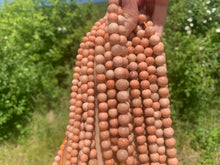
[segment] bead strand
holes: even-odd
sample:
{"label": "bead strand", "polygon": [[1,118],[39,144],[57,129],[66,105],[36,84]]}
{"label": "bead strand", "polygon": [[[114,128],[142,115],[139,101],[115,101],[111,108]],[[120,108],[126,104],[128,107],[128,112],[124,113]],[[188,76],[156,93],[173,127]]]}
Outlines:
{"label": "bead strand", "polygon": [[[149,160],[148,155],[148,151],[147,147],[146,138],[144,135],[145,129],[144,119],[143,112],[142,108],[143,108],[141,93],[141,90],[139,90],[141,87],[142,81],[144,82],[146,79],[146,71],[145,73],[146,67],[147,67],[145,61],[144,63],[145,58],[142,47],[141,42],[143,36],[139,35],[137,36],[132,38],[132,49],[131,49],[133,53],[129,54],[129,60],[130,64],[129,65],[129,69],[131,70],[130,75],[133,80],[130,81],[130,87],[132,88],[131,93],[130,95],[134,98],[132,101],[134,120],[136,138],[136,142],[137,158],[140,164],[144,164],[148,163]],[[135,28],[135,30],[138,35],[142,31],[138,31],[143,29],[139,27],[139,29]],[[145,76],[142,75],[145,74]]]}
{"label": "bead strand", "polygon": [[86,120],[85,126],[86,130],[85,133],[84,146],[83,150],[84,154],[88,155],[88,161],[87,161],[89,165],[96,164],[97,164],[97,154],[94,142],[95,142],[95,137],[94,139],[95,133],[95,127],[94,123],[95,113],[95,100],[94,95],[95,91],[94,72],[94,45],[95,47],[94,40],[94,36],[90,35],[92,34],[90,32],[88,35],[87,33],[89,50],[88,53],[88,61],[87,65],[88,69],[87,72],[88,78],[89,76],[88,83],[87,98],[83,104],[82,106],[84,110],[85,112],[86,110],[86,116],[85,114]]}
{"label": "bead strand", "polygon": [[[84,145],[86,128],[90,127],[88,126],[86,126],[86,119],[88,116],[87,109],[85,108],[85,104],[89,102],[89,100],[92,100],[92,98],[88,97],[88,93],[87,92],[88,88],[88,84],[89,80],[87,71],[88,73],[88,68],[87,64],[88,62],[89,50],[88,50],[90,42],[84,38],[85,43],[85,47],[82,54],[83,56],[82,60],[81,61],[81,72],[79,80],[80,80],[81,84],[81,98],[80,102],[78,101],[80,105],[80,108],[78,108],[79,113],[81,110],[82,115],[80,128],[79,139],[79,144],[78,142],[79,148],[79,156],[78,163],[82,165],[86,164],[86,163],[88,160],[88,154],[90,151],[90,149],[86,148],[85,143]],[[87,154],[85,153],[86,151],[87,153]]]}
{"label": "bead strand", "polygon": [[[143,102],[145,109],[144,108],[145,119],[146,129],[146,133],[148,148],[149,161],[151,164],[155,162],[157,162],[157,160],[155,160],[155,155],[154,157],[155,150],[151,149],[156,145],[156,137],[155,132],[156,134],[156,128],[154,124],[155,119],[154,118],[154,110],[152,106],[153,106],[153,100],[151,97],[152,93],[150,81],[151,81],[151,76],[153,73],[152,63],[148,62],[152,59],[150,57],[152,54],[152,50],[149,46],[149,39],[147,35],[146,34],[146,29],[144,30],[139,30],[139,35],[141,36],[145,35],[144,36],[140,42],[142,43],[144,51],[143,51],[145,58],[143,57],[142,56],[143,62],[147,63],[146,64],[142,63],[142,67],[146,67],[145,70],[140,73],[140,74],[142,77],[141,85]],[[146,23],[149,24],[150,20]]]}
{"label": "bead strand", "polygon": [[[169,98],[168,80],[166,74],[167,71],[165,62],[166,60],[165,54],[163,52],[163,44],[161,43],[159,43],[157,47],[156,45],[154,48],[154,53],[158,56],[155,58],[155,62],[157,66],[157,70],[158,80],[159,90],[158,92],[160,96],[160,100],[159,100],[161,107],[160,111],[162,116],[162,124],[164,128],[164,131],[163,129],[165,139],[166,153],[164,152],[164,156],[160,156],[160,162],[161,164],[176,165],[178,164],[178,160],[175,157],[177,153],[176,149],[175,148],[175,139],[173,138],[174,132],[175,131],[171,128],[172,122],[172,121],[170,117]],[[166,157],[168,158],[166,160],[165,156]]]}
{"label": "bead strand", "polygon": [[[153,151],[155,152],[150,156],[155,159],[155,163],[153,164],[162,163],[166,160],[165,151],[164,140],[163,136],[162,123],[161,118],[160,105],[159,101],[160,97],[158,93],[158,82],[157,84],[158,78],[156,74],[155,59],[155,55],[156,55],[154,51],[152,52],[156,46],[158,45],[160,41],[160,37],[156,34],[154,33],[153,35],[149,37],[150,42],[151,46],[152,49],[145,52],[150,52],[149,55],[151,54],[152,55],[148,57],[146,62],[150,64],[149,68],[148,68],[151,73],[151,74],[149,77],[150,85],[150,89],[152,93],[151,95],[151,99],[153,100],[152,108],[154,109],[154,124],[156,128],[156,145],[155,143],[148,147]],[[149,31],[148,27],[149,28],[153,31],[155,31],[153,27],[152,28],[153,24],[151,21],[146,29],[147,33]]]}
{"label": "bead strand", "polygon": [[[105,65],[106,69],[106,78],[107,92],[108,102],[107,100],[108,106],[109,124],[110,128],[109,129],[110,133],[111,147],[112,150],[114,155],[114,159],[116,158],[116,154],[118,150],[118,144],[117,146],[118,136],[118,123],[117,116],[118,118],[117,105],[117,100],[115,99],[116,97],[117,92],[116,90],[114,78],[114,68],[113,59],[111,51],[111,44],[109,40],[109,34],[110,35],[114,33],[118,33],[118,23],[117,25],[118,18],[116,14],[115,13],[111,13],[108,18],[108,26],[106,26],[106,34],[108,37],[106,40],[105,47],[106,52],[105,52],[104,56],[106,61]],[[111,2],[108,3],[111,4]]]}
{"label": "bead strand", "polygon": [[108,51],[105,52],[106,64],[112,65],[111,66],[107,73],[108,78],[106,84],[107,84],[108,92],[109,94],[112,90],[113,94],[115,90],[115,92],[114,97],[108,96],[108,101],[109,111],[108,111],[110,118],[110,129],[111,141],[112,149],[114,153],[114,158],[118,150],[118,118],[117,120],[118,115],[117,108],[116,110],[117,104],[116,95],[117,93],[115,85],[115,75],[114,71],[115,67],[113,61],[113,56],[112,49],[114,45],[112,42],[117,42],[119,41],[118,32],[119,34],[118,17],[118,9],[119,1],[117,0],[110,0],[109,3],[108,10],[107,8],[108,15],[106,32],[108,32],[109,38],[108,36],[108,41],[105,46],[106,46]]}
{"label": "bead strand", "polygon": [[[109,39],[111,47],[111,51],[113,58],[113,63],[115,68],[114,71],[115,80],[115,84],[119,84],[121,80],[122,81],[127,81],[128,75],[128,70],[125,68],[128,67],[124,64],[123,60],[126,55],[127,55],[127,51],[125,45],[127,43],[121,43],[120,41],[123,36],[125,36],[124,18],[125,17],[121,15],[123,10],[119,9],[119,1],[113,0],[115,1],[109,1],[108,14],[111,15],[115,15],[113,16],[117,19],[111,19],[111,24],[108,24],[108,29],[110,32],[114,29],[111,27],[112,23],[117,23],[114,25],[118,26],[118,32],[114,32],[110,34]],[[122,127],[128,128],[128,125],[130,122],[129,110],[125,113],[121,113],[119,104],[122,104],[130,107],[129,102],[128,104],[129,99],[128,86],[123,86],[123,88],[118,88],[116,85],[117,91],[117,96],[116,96],[118,103],[117,110],[119,113],[118,120],[119,128]],[[124,162],[127,160],[128,156],[128,152],[127,150],[129,143],[128,137],[124,137],[119,135],[118,142],[118,150],[116,156],[119,162]]]}
{"label": "bead strand", "polygon": [[[149,145],[149,150],[151,153],[150,157],[153,162],[152,164],[158,164],[160,156],[162,157],[163,155],[163,151],[162,149],[164,148],[163,143],[164,139],[163,138],[162,123],[160,117],[161,119],[161,114],[159,110],[160,108],[158,91],[157,76],[155,75],[156,71],[154,55],[152,50],[154,49],[152,47],[158,43],[156,43],[152,42],[152,38],[156,38],[159,42],[161,38],[154,33],[152,33],[152,34],[149,38],[151,49],[147,50],[146,49],[146,54],[150,53],[149,54],[148,58],[146,60],[149,66],[148,70],[150,74],[149,79],[150,84],[151,98],[153,102],[152,105],[152,107],[154,111],[153,115],[154,119],[154,124],[156,129],[155,133],[156,137],[156,143],[153,143]],[[148,27],[146,27],[146,33],[148,29],[149,28],[153,31],[155,31],[152,22],[148,22]],[[162,154],[162,155],[158,155],[161,154]]]}
{"label": "bead strand", "polygon": [[[105,60],[104,56],[105,48],[104,49],[105,39],[104,41],[105,30],[103,29],[99,29],[96,33],[96,37],[95,42],[96,46],[95,51],[95,59],[96,67],[95,71],[96,71],[97,90],[98,110],[99,125],[100,133],[100,144],[106,143],[106,145],[101,145],[102,150],[102,154],[104,161],[104,165],[113,160],[113,153],[111,149],[110,136],[109,129],[108,116],[107,109],[108,111],[107,96],[106,92],[107,88],[107,87],[105,83],[106,79],[105,72],[106,74],[105,64]],[[107,145],[108,142],[109,145]]]}
{"label": "bead strand", "polygon": [[[173,165],[179,164],[176,158],[175,139],[173,138],[174,130],[171,128],[172,122],[170,115],[168,81],[166,74],[166,60],[164,52],[164,46],[161,40],[161,36],[156,32],[152,21],[148,21],[149,17],[142,13],[137,18],[138,24],[127,38],[126,33],[125,25],[126,18],[122,9],[120,0],[109,0],[109,4],[106,16],[95,23],[90,32],[84,37],[79,49],[75,65],[72,84],[71,93],[69,120],[65,134],[67,138],[55,158],[53,165],[59,165],[63,163],[66,165],[95,165],[99,164],[112,165],[119,163],[130,165],[140,164],[141,165],[157,164],[166,165],[164,164]],[[65,156],[63,161],[62,155]]]}
{"label": "bead strand", "polygon": [[[81,61],[83,57],[83,53],[85,46],[84,44],[80,44],[79,55],[77,55],[77,59],[76,66],[78,66],[74,69],[75,73],[73,75],[74,80],[73,81],[74,84],[72,88],[72,92],[76,92],[75,95],[76,95],[76,99],[71,99],[70,102],[71,106],[70,109],[75,111],[74,120],[73,118],[69,120],[69,125],[74,126],[69,128],[71,128],[67,135],[67,144],[70,146],[67,146],[67,153],[65,154],[66,156],[66,160],[65,164],[71,164],[71,162],[75,162],[76,165],[78,161],[79,144],[78,146],[79,138],[79,136],[81,128],[81,118],[82,114],[81,107],[81,83],[79,79],[80,79],[81,71]],[[69,147],[70,148],[72,148],[72,152],[68,152]],[[71,130],[72,128],[72,132]]]}

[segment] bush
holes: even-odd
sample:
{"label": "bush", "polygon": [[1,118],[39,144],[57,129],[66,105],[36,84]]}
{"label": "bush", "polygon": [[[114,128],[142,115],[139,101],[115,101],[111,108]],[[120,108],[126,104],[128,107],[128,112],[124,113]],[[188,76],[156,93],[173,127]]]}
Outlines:
{"label": "bush", "polygon": [[0,11],[0,61],[1,59],[0,68],[0,141],[6,138],[15,136],[22,133],[24,124],[31,121],[31,113],[35,107],[40,103],[36,100],[42,99],[50,105],[51,98],[54,102],[59,95],[58,87],[66,87],[66,77],[69,76],[68,71],[73,65],[76,52],[82,37],[89,29],[96,19],[98,14],[96,8],[92,3],[78,4],[64,0],[51,0],[47,1],[39,0],[35,1],[31,0],[13,0],[9,3],[5,3]]}
{"label": "bush", "polygon": [[173,110],[174,126],[177,130],[176,134],[179,150],[184,147],[186,138],[190,141],[191,147],[200,153],[201,157],[199,158],[198,162],[205,164],[215,164],[217,152],[219,154],[220,144],[220,125],[216,124],[220,115],[218,111],[220,99],[220,48],[220,40],[219,11],[219,5],[218,1],[207,1],[195,0],[191,1],[187,0],[183,1],[174,0],[169,3],[168,14],[164,36],[167,59],[168,73],[170,93],[172,110]]}

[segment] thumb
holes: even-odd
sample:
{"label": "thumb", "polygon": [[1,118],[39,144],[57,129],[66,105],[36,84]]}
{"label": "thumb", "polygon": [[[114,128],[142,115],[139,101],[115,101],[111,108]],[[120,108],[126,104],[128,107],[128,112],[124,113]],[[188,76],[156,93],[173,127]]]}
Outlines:
{"label": "thumb", "polygon": [[125,19],[125,23],[126,33],[127,36],[133,31],[137,24],[138,16],[138,1],[136,0],[122,0],[122,7]]}

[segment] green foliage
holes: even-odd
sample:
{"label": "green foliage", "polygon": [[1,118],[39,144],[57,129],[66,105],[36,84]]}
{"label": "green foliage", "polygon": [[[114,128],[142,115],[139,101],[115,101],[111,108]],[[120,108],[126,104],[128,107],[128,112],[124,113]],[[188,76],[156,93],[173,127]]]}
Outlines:
{"label": "green foliage", "polygon": [[78,4],[64,0],[49,0],[47,3],[42,0],[14,0],[4,5],[0,11],[0,97],[0,141],[6,138],[22,133],[24,124],[31,121],[30,115],[33,110],[33,108],[37,106],[39,98],[44,99],[44,101],[55,101],[59,96],[58,87],[67,87],[65,80],[68,75],[67,69],[73,67],[74,58],[78,47],[82,37],[89,29],[96,19],[98,14],[96,9],[92,3]]}
{"label": "green foliage", "polygon": [[172,30],[177,31],[186,32],[187,34],[204,35],[213,27],[215,27],[220,24],[219,23],[220,6],[218,0],[172,0],[169,2],[168,15],[168,20],[166,24],[166,26],[173,27],[166,30],[167,31],[172,32]]}
{"label": "green foliage", "polygon": [[218,111],[220,99],[220,44],[219,5],[218,1],[195,1],[197,0],[189,1],[187,0],[181,1],[174,0],[170,2],[164,36],[167,59],[168,72],[171,103],[173,113],[174,125],[176,129],[176,134],[179,150],[183,149],[185,144],[185,139],[189,140],[190,146],[195,150],[200,153],[200,158],[197,160],[202,164],[215,164],[217,154],[220,153],[220,125],[218,124],[218,119],[220,115]]}
{"label": "green foliage", "polygon": [[4,141],[0,146],[0,165],[45,165],[52,164],[54,157],[59,149],[60,146],[65,137],[65,133],[64,131],[68,122],[67,117],[68,119],[68,111],[69,101],[68,103],[69,89],[61,89],[62,93],[57,100],[57,101],[52,104],[50,109],[49,109],[42,114],[39,109],[44,108],[43,104],[38,106],[35,110],[32,115],[32,120],[25,128],[28,133],[25,138],[19,138],[14,144],[10,141]]}

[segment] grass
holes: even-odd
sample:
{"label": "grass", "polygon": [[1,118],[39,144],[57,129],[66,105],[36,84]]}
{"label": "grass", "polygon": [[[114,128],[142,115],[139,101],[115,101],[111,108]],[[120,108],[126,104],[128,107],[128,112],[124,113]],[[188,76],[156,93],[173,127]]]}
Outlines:
{"label": "grass", "polygon": [[68,120],[69,90],[63,90],[63,96],[61,96],[59,101],[55,104],[53,104],[53,108],[48,111],[45,114],[40,111],[41,106],[37,108],[33,114],[33,118],[31,123],[25,128],[28,135],[22,138],[12,142],[8,141],[0,145],[0,165],[46,165],[51,164],[62,142],[65,137],[65,131]]}
{"label": "grass", "polygon": [[209,109],[209,113],[197,117],[199,117],[198,122],[197,124],[188,123],[183,121],[178,120],[177,118],[173,121],[174,123],[175,137],[177,142],[176,147],[177,145],[178,155],[177,155],[179,162],[180,160],[180,165],[215,165],[220,164],[220,129],[219,118],[220,116],[217,108],[213,108],[215,109]]}

